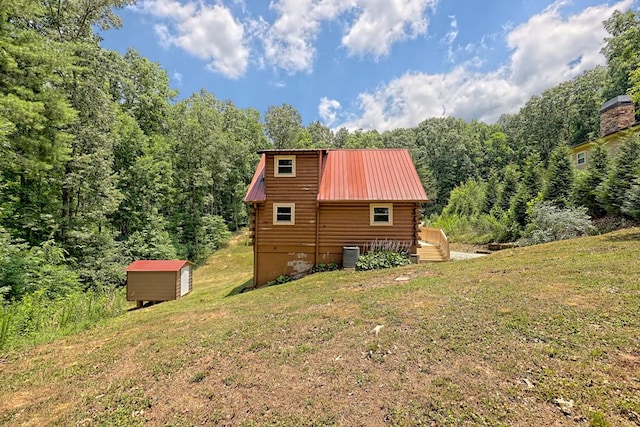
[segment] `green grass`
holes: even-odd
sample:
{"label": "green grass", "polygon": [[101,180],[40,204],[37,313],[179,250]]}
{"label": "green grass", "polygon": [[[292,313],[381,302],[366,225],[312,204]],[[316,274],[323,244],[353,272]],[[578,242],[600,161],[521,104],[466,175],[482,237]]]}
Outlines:
{"label": "green grass", "polygon": [[[242,240],[215,255],[195,273],[194,291],[183,299],[136,310],[93,329],[24,351],[5,354],[0,359],[0,424],[11,425],[277,425],[436,425],[440,426],[477,425],[505,426],[556,425],[627,426],[640,425],[640,232],[637,228],[611,234],[505,251],[480,259],[445,263],[413,265],[385,271],[319,273],[294,282],[245,293],[237,291],[251,279],[252,251]],[[377,335],[371,331],[376,325],[384,325]],[[569,409],[558,402],[573,401]],[[400,276],[410,277],[410,281],[395,281]]]}

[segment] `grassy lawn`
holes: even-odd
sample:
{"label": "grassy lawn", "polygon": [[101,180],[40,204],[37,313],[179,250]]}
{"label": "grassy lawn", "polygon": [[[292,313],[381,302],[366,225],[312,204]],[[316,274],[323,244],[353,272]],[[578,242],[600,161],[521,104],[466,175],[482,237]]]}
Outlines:
{"label": "grassy lawn", "polygon": [[386,271],[321,273],[295,282],[241,294],[235,292],[251,278],[252,251],[242,240],[211,257],[195,274],[194,291],[183,299],[134,311],[94,329],[19,353],[4,354],[0,359],[0,424],[9,425],[292,425],[379,425],[640,426],[640,228],[605,235],[500,252],[481,259],[435,264],[414,265]]}

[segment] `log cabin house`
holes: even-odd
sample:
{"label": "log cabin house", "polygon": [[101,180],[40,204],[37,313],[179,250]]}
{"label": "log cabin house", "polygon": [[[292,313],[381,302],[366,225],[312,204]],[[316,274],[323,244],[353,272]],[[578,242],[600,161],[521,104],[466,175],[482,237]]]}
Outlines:
{"label": "log cabin house", "polygon": [[264,150],[244,201],[251,205],[251,239],[254,250],[254,287],[259,287],[282,275],[302,275],[316,265],[334,262],[342,265],[343,247],[359,247],[361,251],[374,242],[386,240],[403,243],[412,253],[416,253],[420,238],[420,208],[428,199],[407,149],[292,149],[288,150]]}

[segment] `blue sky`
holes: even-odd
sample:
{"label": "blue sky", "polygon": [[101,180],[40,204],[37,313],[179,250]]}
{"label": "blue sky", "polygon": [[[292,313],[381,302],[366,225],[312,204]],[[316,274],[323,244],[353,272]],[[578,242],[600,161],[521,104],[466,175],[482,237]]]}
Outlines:
{"label": "blue sky", "polygon": [[427,118],[450,116],[493,123],[504,113],[515,113],[532,96],[605,62],[600,51],[606,33],[601,23],[615,11],[637,8],[637,0],[604,1],[600,0],[267,0],[138,0],[138,4],[118,11],[125,25],[120,29],[102,32],[103,47],[125,52],[130,46],[166,70],[182,99],[204,88],[223,100],[229,99],[240,108],[252,107],[264,114],[269,106],[290,104],[301,113],[304,125],[318,120],[331,128],[390,130],[401,127],[413,127]]}

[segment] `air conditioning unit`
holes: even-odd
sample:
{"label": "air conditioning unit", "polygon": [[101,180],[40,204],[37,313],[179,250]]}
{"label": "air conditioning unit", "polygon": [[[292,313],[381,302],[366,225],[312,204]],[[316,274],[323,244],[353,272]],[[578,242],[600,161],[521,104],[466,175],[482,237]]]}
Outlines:
{"label": "air conditioning unit", "polygon": [[343,268],[355,268],[360,254],[360,248],[357,246],[344,246],[343,249]]}

